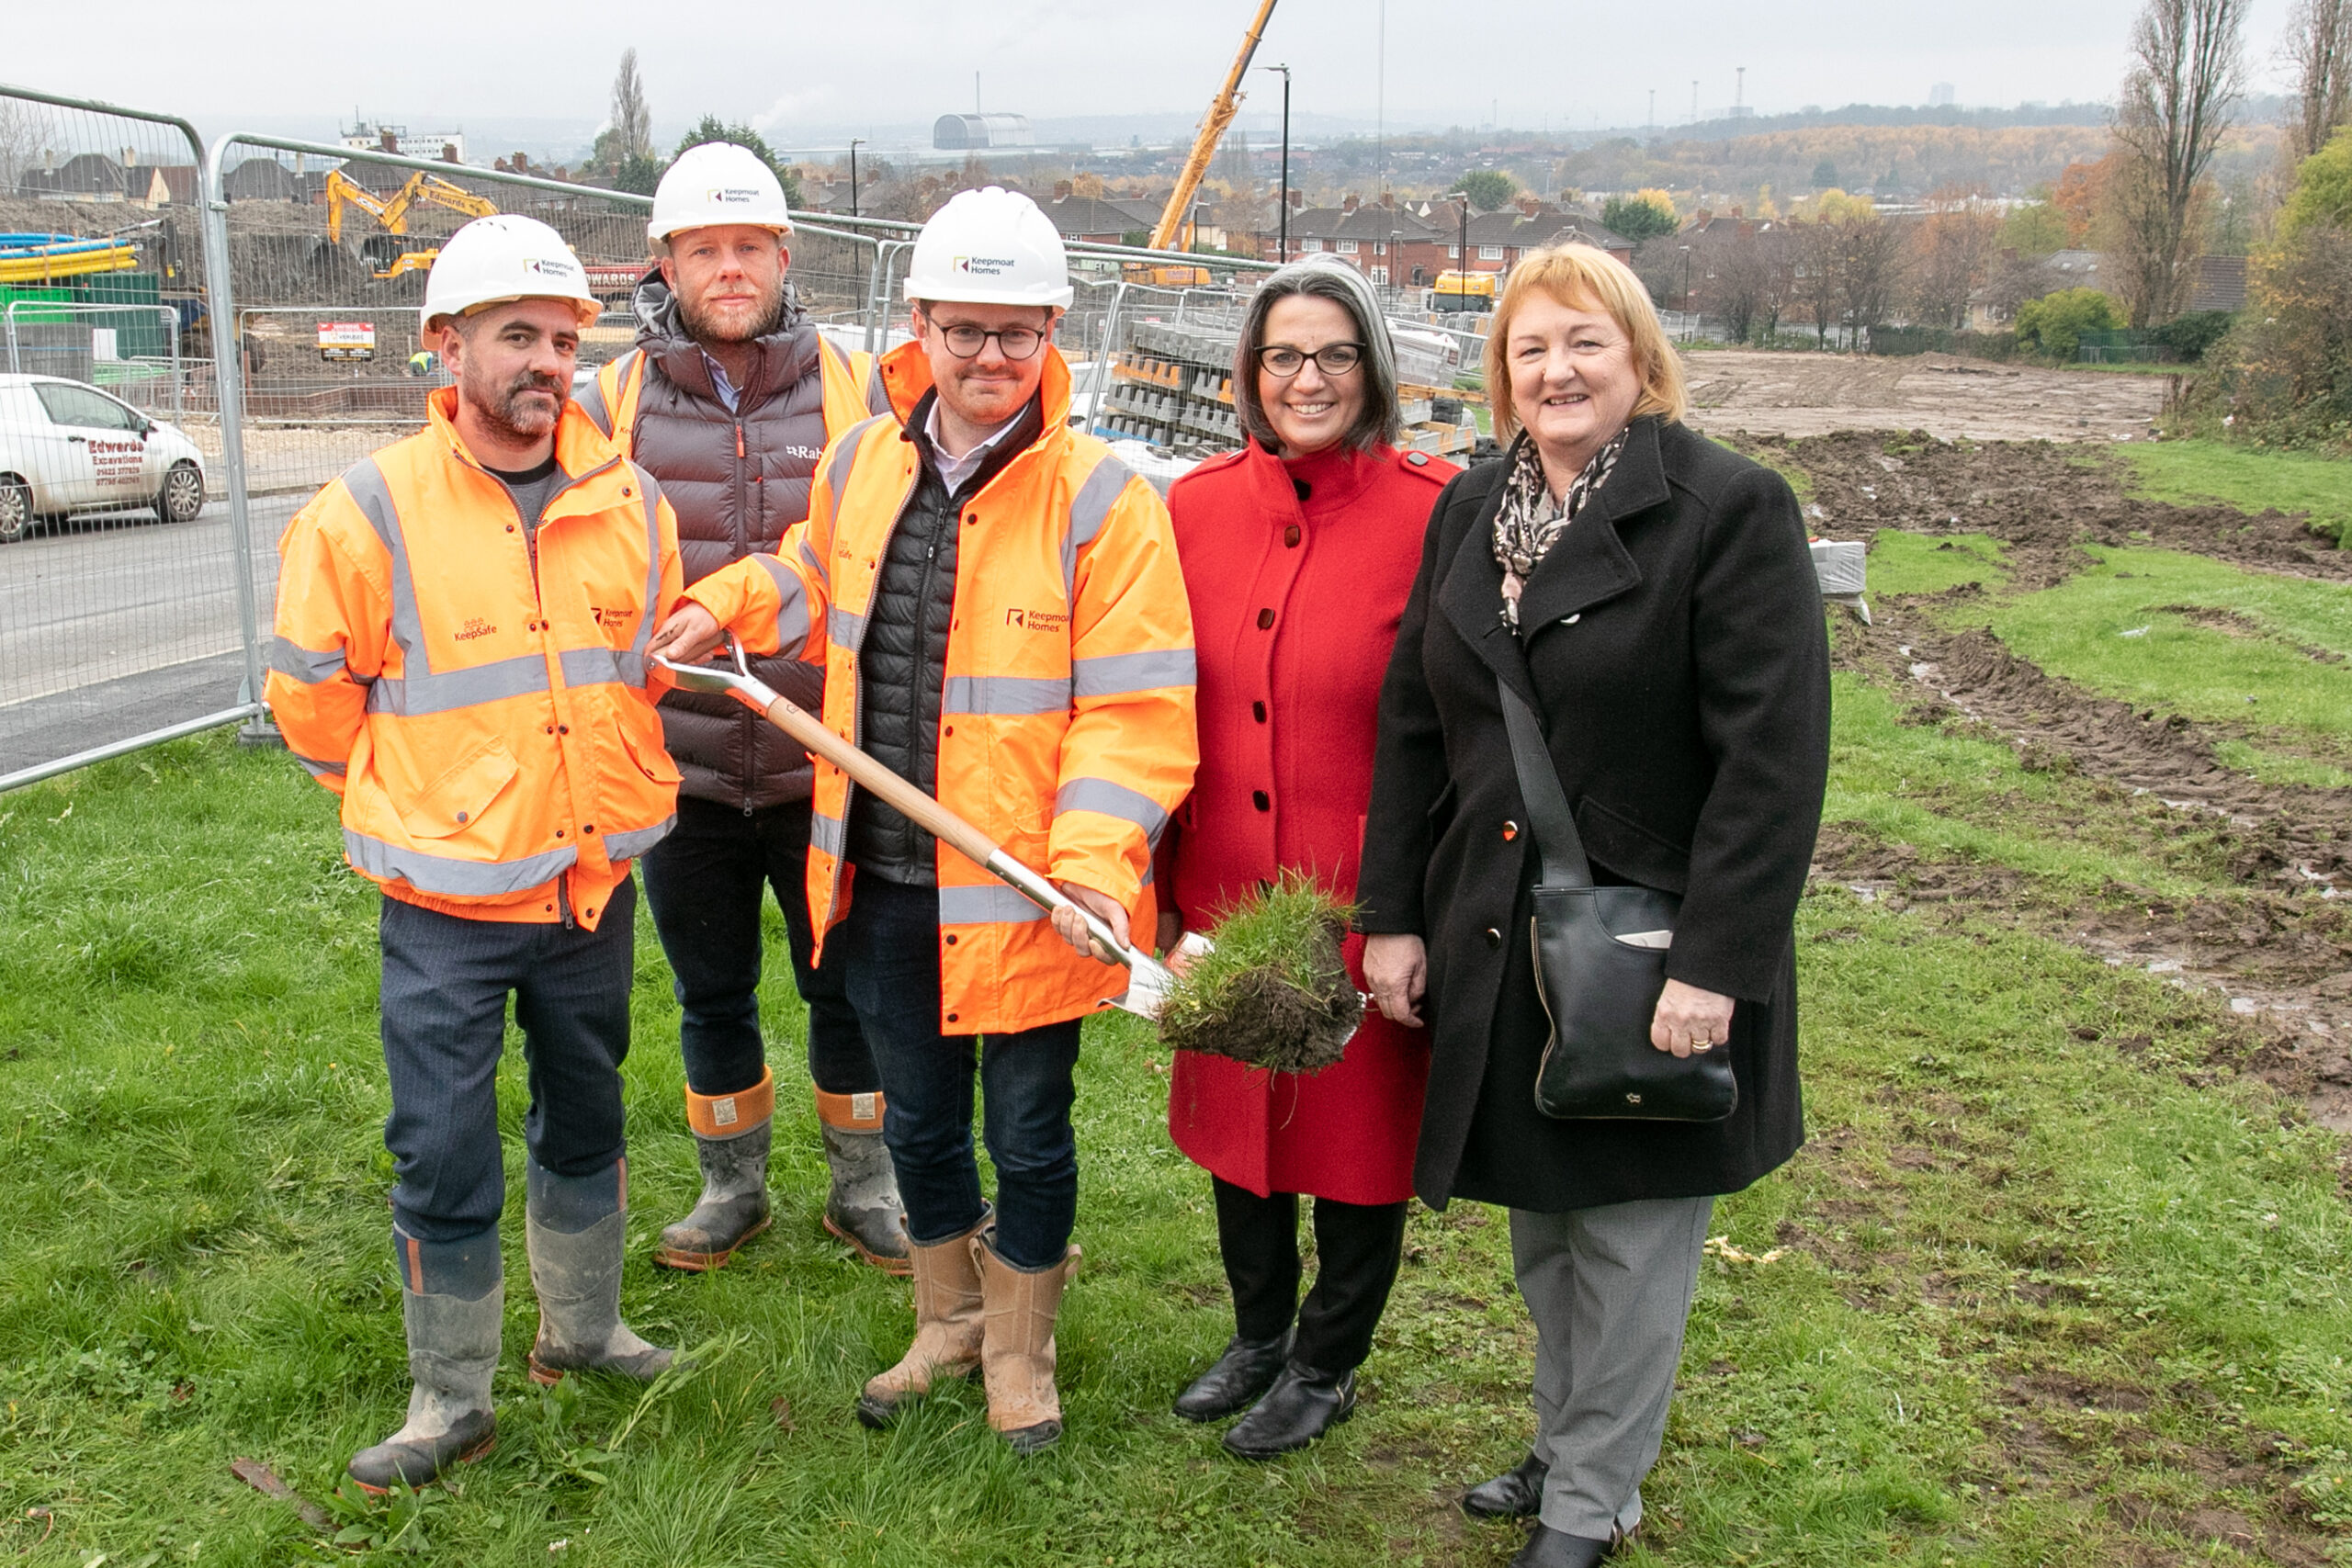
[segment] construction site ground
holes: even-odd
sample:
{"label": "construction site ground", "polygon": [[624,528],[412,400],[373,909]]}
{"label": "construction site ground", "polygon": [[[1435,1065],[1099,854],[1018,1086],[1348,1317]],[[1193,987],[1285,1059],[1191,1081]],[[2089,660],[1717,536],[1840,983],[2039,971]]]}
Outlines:
{"label": "construction site ground", "polygon": [[2073,370],[2015,363],[1993,363],[1939,355],[1897,357],[1778,351],[1702,350],[1685,355],[1695,423],[1713,434],[1743,433],[1806,436],[1856,429],[1919,429],[1943,439],[2103,441],[2147,438],[2172,391],[2175,378],[2163,372]]}

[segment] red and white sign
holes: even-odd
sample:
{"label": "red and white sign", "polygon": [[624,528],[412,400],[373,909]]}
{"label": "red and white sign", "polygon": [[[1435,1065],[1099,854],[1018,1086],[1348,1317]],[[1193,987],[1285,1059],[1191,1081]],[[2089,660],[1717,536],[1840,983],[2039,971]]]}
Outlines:
{"label": "red and white sign", "polygon": [[375,353],[376,329],[371,322],[333,322],[322,321],[317,324],[317,344],[323,359],[330,361],[345,360],[372,360]]}

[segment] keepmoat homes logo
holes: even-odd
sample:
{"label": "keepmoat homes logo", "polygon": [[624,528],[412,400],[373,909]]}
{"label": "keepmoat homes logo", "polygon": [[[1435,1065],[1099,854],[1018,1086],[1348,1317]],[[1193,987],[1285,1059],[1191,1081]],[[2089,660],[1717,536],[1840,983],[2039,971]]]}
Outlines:
{"label": "keepmoat homes logo", "polygon": [[1001,276],[1017,270],[1018,262],[1012,258],[966,255],[953,257],[953,270],[965,275],[976,276]]}
{"label": "keepmoat homes logo", "polygon": [[1005,625],[1035,632],[1057,633],[1066,631],[1069,621],[1069,615],[1066,611],[1036,609],[1007,608]]}

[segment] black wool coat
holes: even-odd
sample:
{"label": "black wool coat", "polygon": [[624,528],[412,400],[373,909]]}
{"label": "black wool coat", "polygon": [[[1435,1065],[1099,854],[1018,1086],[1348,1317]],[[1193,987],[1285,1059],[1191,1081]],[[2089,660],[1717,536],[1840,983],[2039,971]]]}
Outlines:
{"label": "black wool coat", "polygon": [[[1499,618],[1501,574],[1490,544],[1509,463],[1492,462],[1457,477],[1439,498],[1382,694],[1378,749],[1358,894],[1365,932],[1420,934],[1428,943],[1431,1073],[1417,1157],[1416,1191],[1438,1208],[1455,1196],[1538,1211],[1736,1191],[1785,1161],[1803,1142],[1792,928],[1818,828],[1828,762],[1828,657],[1822,607],[1797,502],[1780,476],[1654,415],[1635,420],[1616,468],[1524,584],[1519,637]],[[1683,897],[1668,976],[1737,999],[1728,1047],[1740,1087],[1737,1111],[1723,1123],[1550,1120],[1534,1109],[1533,1084],[1549,1028],[1532,976],[1529,894],[1538,869],[1499,706],[1498,679],[1511,683],[1539,713],[1597,879],[1657,886]]]}

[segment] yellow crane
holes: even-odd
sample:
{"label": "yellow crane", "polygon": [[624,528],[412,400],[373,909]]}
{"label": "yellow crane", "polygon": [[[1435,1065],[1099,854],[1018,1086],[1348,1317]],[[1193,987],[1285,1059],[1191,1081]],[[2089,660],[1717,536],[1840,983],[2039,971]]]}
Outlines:
{"label": "yellow crane", "polygon": [[409,210],[419,202],[425,202],[474,217],[495,215],[500,209],[490,198],[473,194],[449,181],[418,170],[389,197],[379,197],[336,169],[328,172],[324,184],[329,241],[339,243],[344,207],[348,204],[372,215],[389,234],[405,234]]}
{"label": "yellow crane", "polygon": [[1158,225],[1148,241],[1152,249],[1170,249],[1181,230],[1191,201],[1207,170],[1217,145],[1238,112],[1243,96],[1238,88],[1277,0],[1261,0],[1254,18],[1219,92],[1201,123],[1196,138]]}

